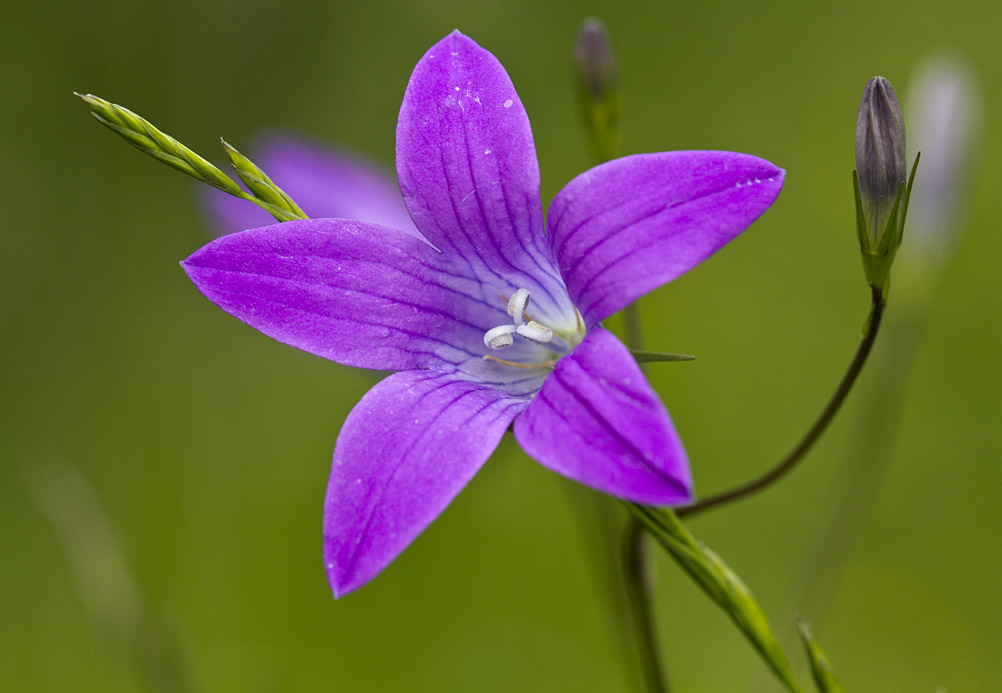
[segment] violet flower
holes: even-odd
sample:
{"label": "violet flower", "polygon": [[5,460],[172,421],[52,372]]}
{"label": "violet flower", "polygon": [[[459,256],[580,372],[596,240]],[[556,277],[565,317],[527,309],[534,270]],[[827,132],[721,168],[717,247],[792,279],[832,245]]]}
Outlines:
{"label": "violet flower", "polygon": [[495,57],[458,31],[433,46],[417,64],[405,94],[397,126],[397,172],[404,199],[422,239],[377,223],[339,219],[292,221],[220,237],[181,263],[200,291],[222,309],[277,340],[346,365],[398,371],[374,386],[351,412],[338,436],[325,503],[324,561],[335,596],[346,594],[375,577],[449,504],[491,454],[510,425],[523,450],[547,468],[613,496],[656,505],[684,504],[693,496],[687,457],[667,412],[627,349],[600,322],[642,295],[690,270],[737,235],[769,207],[781,189],[784,172],[763,159],[731,152],[672,152],[631,156],[603,164],[575,178],[554,199],[544,228],[537,161],[527,116],[506,72]]}

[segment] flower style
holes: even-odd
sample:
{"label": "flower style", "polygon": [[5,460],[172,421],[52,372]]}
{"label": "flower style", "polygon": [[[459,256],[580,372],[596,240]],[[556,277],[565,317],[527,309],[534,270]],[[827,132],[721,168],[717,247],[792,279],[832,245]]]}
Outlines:
{"label": "flower style", "polygon": [[323,558],[335,596],[346,594],[375,577],[433,521],[485,462],[513,421],[515,438],[531,457],[555,472],[615,496],[647,504],[676,505],[691,499],[691,480],[686,455],[671,420],[627,349],[600,322],[647,292],[683,274],[734,238],[769,207],[781,190],[784,172],[763,159],[731,152],[672,152],[631,156],[601,165],[575,178],[554,199],[544,228],[537,161],[528,119],[509,78],[497,58],[457,31],[432,47],[418,63],[408,85],[398,120],[396,154],[399,185],[420,238],[377,223],[340,219],[291,221],[224,236],[206,245],[181,264],[201,292],[222,309],[277,340],[346,365],[396,371],[371,389],[347,417],[336,443],[325,505]]}

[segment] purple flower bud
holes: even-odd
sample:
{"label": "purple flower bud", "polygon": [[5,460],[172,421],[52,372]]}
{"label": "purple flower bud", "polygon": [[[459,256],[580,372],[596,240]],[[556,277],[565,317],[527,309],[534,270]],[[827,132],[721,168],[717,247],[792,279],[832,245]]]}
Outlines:
{"label": "purple flower bud", "polygon": [[593,155],[598,162],[609,161],[617,156],[618,144],[619,97],[618,92],[618,71],[615,55],[604,24],[598,19],[590,18],[583,22],[575,42],[574,51],[579,86],[578,90],[582,116]]}
{"label": "purple flower bud", "polygon": [[[902,186],[906,182],[907,172],[905,161],[905,128],[899,104],[893,87],[885,78],[878,76],[869,80],[863,92],[857,118],[855,147],[860,196],[871,247],[876,247],[883,235]],[[904,215],[898,214],[896,219],[902,219]]]}
{"label": "purple flower bud", "polygon": [[608,92],[614,89],[618,83],[618,70],[615,56],[605,25],[597,18],[589,18],[584,21],[579,31],[574,47],[575,59],[580,79],[587,88],[592,98],[597,101],[602,100]]}

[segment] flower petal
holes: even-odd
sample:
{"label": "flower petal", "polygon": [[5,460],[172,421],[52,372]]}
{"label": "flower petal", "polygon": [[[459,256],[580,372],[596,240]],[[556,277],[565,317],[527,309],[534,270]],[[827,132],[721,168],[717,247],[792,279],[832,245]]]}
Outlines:
{"label": "flower petal", "polygon": [[526,406],[526,400],[505,398],[501,393],[451,376],[425,371],[405,371],[391,375],[372,389],[350,413],[337,440],[325,504],[324,531],[324,561],[335,597],[344,595],[375,577],[433,521],[467,483],[493,451],[513,418]]}
{"label": "flower petal", "polygon": [[[252,150],[252,158],[276,184],[283,188],[311,218],[341,218],[365,220],[403,230],[410,235],[420,237],[410,218],[395,180],[369,160],[294,136],[277,134],[268,136]],[[204,203],[213,221],[214,236],[275,223],[273,217],[254,204],[205,187]]]}
{"label": "flower petal", "polygon": [[681,504],[690,501],[692,484],[686,455],[667,412],[628,351],[612,334],[599,327],[591,330],[585,340],[569,355],[561,358],[524,414],[515,421],[514,435],[526,453],[551,470],[611,495],[637,502],[665,505]]}
{"label": "flower petal", "polygon": [[758,157],[730,152],[690,151],[637,155],[609,162],[577,176],[555,198],[549,210],[548,228],[560,269],[572,299],[590,327],[641,296],[687,272],[729,242],[763,213],[780,194],[785,171]]}
{"label": "flower petal", "polygon": [[424,242],[394,229],[360,221],[316,219],[287,222],[220,237],[197,251],[181,264],[201,292],[225,311],[279,341],[346,365],[393,370],[411,368],[452,366],[483,355],[484,324],[471,322],[471,316],[486,312],[489,317],[504,314],[495,304],[484,306],[476,295],[476,283],[450,270],[443,256]]}
{"label": "flower petal", "polygon": [[575,316],[556,272],[544,234],[539,188],[539,174],[529,120],[507,74],[495,57],[466,36],[455,31],[432,47],[417,64],[408,85],[398,119],[396,153],[399,185],[416,226],[430,242],[447,254],[460,256],[493,296],[525,288],[531,291],[536,312],[546,319],[558,320]]}

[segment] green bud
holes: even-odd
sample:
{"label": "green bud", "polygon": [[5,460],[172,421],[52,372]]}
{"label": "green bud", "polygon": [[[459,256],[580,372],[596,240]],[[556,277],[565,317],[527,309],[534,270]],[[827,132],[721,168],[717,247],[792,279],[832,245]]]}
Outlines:
{"label": "green bud", "polygon": [[234,181],[215,166],[186,146],[157,128],[144,118],[123,107],[91,94],[81,94],[74,92],[91,110],[92,114],[98,121],[137,148],[154,158],[196,179],[234,196],[254,203],[269,212],[279,221],[308,218],[286,193],[276,186],[260,168],[227,144],[223,143],[236,170],[251,192],[247,193]]}
{"label": "green bud", "polygon": [[574,49],[574,54],[579,86],[579,102],[594,157],[603,162],[615,158],[618,147],[618,127],[619,113],[618,70],[616,58],[604,24],[599,19],[589,18],[584,21],[578,33]]}
{"label": "green bud", "polygon": [[306,219],[306,215],[287,193],[272,182],[262,169],[221,138],[221,143],[229,156],[232,164],[241,179],[260,204],[261,202],[271,205],[270,211],[281,221],[293,219]]}
{"label": "green bud", "polygon": [[886,288],[891,264],[902,239],[911,183],[905,162],[905,126],[895,91],[886,79],[878,76],[871,79],[864,89],[857,117],[855,151],[857,169],[854,173],[854,187],[856,199],[857,229],[867,280],[873,286],[882,290]]}
{"label": "green bud", "polygon": [[97,120],[131,144],[145,153],[194,178],[233,195],[242,193],[238,185],[215,166],[173,138],[159,130],[148,121],[128,109],[91,94],[74,93],[85,102]]}

